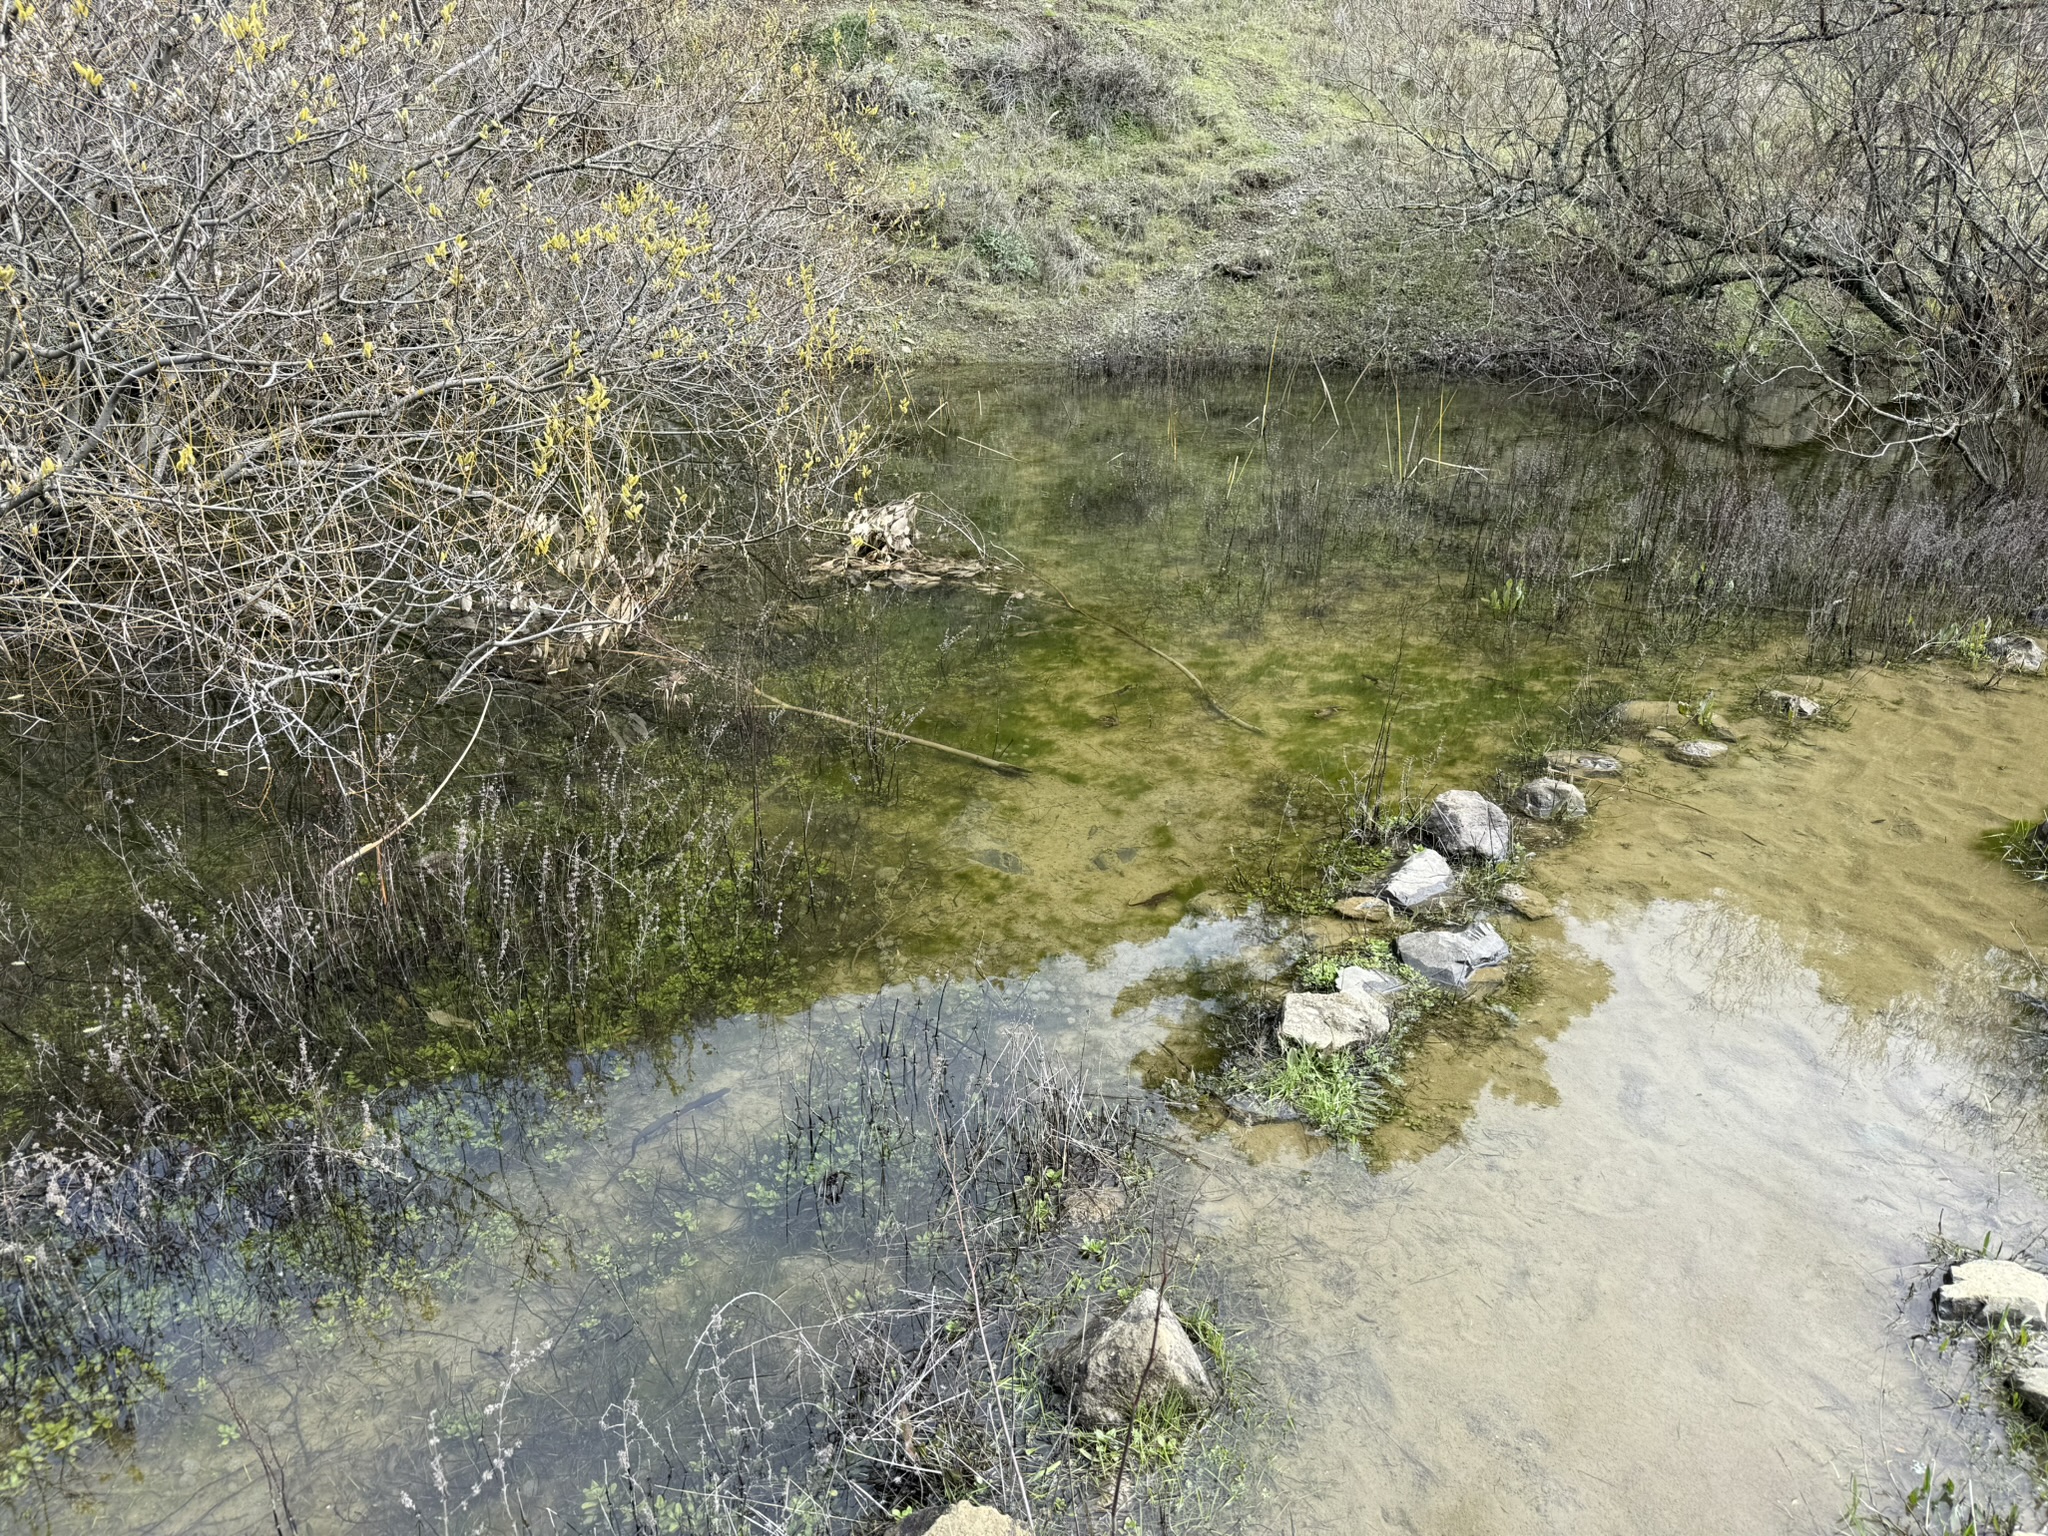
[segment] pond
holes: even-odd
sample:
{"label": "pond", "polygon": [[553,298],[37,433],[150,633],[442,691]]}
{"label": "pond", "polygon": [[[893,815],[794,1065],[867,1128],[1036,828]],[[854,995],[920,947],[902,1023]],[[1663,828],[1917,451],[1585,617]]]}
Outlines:
{"label": "pond", "polygon": [[[1845,473],[1816,454],[1766,455],[1577,404],[1494,391],[1329,378],[1299,367],[1265,378],[1121,382],[942,374],[913,389],[886,494],[920,498],[922,539],[980,567],[967,581],[820,580],[778,598],[757,652],[764,691],[855,724],[784,719],[796,768],[770,785],[761,820],[833,869],[846,897],[792,936],[786,1000],[502,1079],[459,1078],[415,1094],[378,1133],[433,1178],[433,1199],[379,1217],[412,1233],[314,1305],[281,1304],[223,1253],[204,1284],[161,1282],[161,1383],[131,1419],[13,1495],[4,1520],[48,1531],[733,1530],[771,1506],[790,1528],[860,1529],[896,1497],[791,1482],[809,1449],[873,1430],[819,1418],[817,1381],[878,1349],[878,1380],[926,1345],[907,1304],[879,1326],[862,1306],[958,1276],[937,1235],[970,1221],[1063,1298],[1115,1292],[1162,1268],[1242,1364],[1236,1406],[1150,1508],[1187,1527],[1451,1533],[1831,1529],[1855,1506],[1897,1513],[1931,1468],[1989,1509],[2032,1509],[2034,1474],[1968,1356],[1927,1320],[1931,1242],[2028,1250],[2047,1220],[2036,1055],[2006,989],[2048,935],[2041,896],[1982,847],[1986,830],[2039,812],[2048,705],[2034,678],[1977,687],[1955,666],[1857,667],[1868,631],[1779,611],[1706,578],[1705,513],[1731,494],[1818,501]],[[1411,1039],[1390,1119],[1355,1149],[1288,1123],[1233,1121],[1206,1090],[1247,997],[1269,996],[1303,948],[1347,941],[1328,899],[1370,864],[1344,835],[1364,801],[1405,816],[1449,786],[1503,793],[1550,747],[1607,741],[1606,707],[1626,696],[1689,701],[1733,716],[1730,760],[1701,771],[1634,744],[1582,830],[1526,826],[1527,868],[1559,916],[1498,921],[1525,964],[1514,985]],[[1080,1463],[990,1475],[1056,1529],[1092,1497]],[[1122,1177],[1145,1198],[1069,1230],[1033,1213]],[[1792,728],[1751,704],[1789,677],[1829,699],[1824,721]],[[905,733],[1023,768],[1007,776],[900,739]],[[696,616],[708,637],[740,594],[710,591]],[[1070,1167],[1040,1167],[1070,1142],[1095,1149]],[[1020,1337],[1056,1326],[1017,1301]],[[103,1278],[149,1296],[149,1275]]]}

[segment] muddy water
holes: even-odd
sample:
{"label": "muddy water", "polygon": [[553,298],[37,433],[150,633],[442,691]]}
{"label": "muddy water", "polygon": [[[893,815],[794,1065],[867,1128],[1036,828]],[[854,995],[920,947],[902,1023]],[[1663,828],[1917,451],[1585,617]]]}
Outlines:
{"label": "muddy water", "polygon": [[[1497,621],[1421,523],[1362,494],[1402,480],[1388,399],[1333,390],[1324,408],[1238,389],[1106,392],[951,385],[902,480],[1026,561],[1013,596],[843,594],[794,606],[863,614],[882,684],[926,654],[979,657],[917,676],[915,731],[1031,766],[1027,781],[907,756],[850,841],[867,925],[820,962],[819,1002],[781,1017],[730,1019],[635,1059],[599,1062],[573,1093],[469,1125],[481,1208],[418,1299],[276,1330],[252,1318],[228,1349],[194,1350],[127,1440],[95,1456],[33,1522],[58,1529],[236,1532],[269,1527],[283,1487],[301,1531],[410,1529],[415,1507],[452,1529],[577,1528],[588,1483],[615,1457],[619,1403],[653,1424],[696,1389],[692,1353],[717,1302],[742,1292],[794,1306],[820,1276],[820,1250],[777,1203],[782,1114],[850,1024],[923,1008],[966,1030],[1030,1030],[1120,1092],[1202,1056],[1204,1016],[1188,968],[1238,960],[1266,971],[1281,924],[1191,916],[1190,897],[1255,877],[1330,817],[1387,720],[1396,778],[1417,795],[1490,779],[1591,678],[1739,701],[1784,666],[1775,641],[1629,666]],[[1935,1231],[2023,1246],[2046,1226],[2032,1062],[1983,957],[2048,944],[2048,904],[1978,847],[1983,830],[2041,808],[2048,691],[2026,679],[1979,691],[1952,669],[1825,679],[1840,725],[1785,732],[1751,722],[1731,764],[1705,774],[1638,754],[1583,834],[1538,856],[1531,878],[1563,902],[1562,919],[1510,928],[1536,966],[1535,1001],[1485,1037],[1429,1040],[1410,1064],[1401,1117],[1356,1156],[1284,1127],[1241,1132],[1190,1117],[1175,1156],[1230,1317],[1245,1324],[1276,1413],[1270,1478],[1238,1510],[1252,1528],[1437,1533],[1829,1530],[1859,1487],[1890,1509],[1918,1463],[1960,1472],[2006,1503],[2025,1496],[1993,1415],[1956,1408],[1969,1375],[1923,1342],[1926,1239]],[[1560,427],[1514,403],[1472,396],[1447,411],[1446,459],[1493,464]],[[1054,592],[1171,647],[1256,734],[1219,719],[1159,657],[1046,598]],[[1616,478],[1674,471],[1664,444],[1607,433]],[[823,665],[772,679],[812,703],[846,709]],[[476,1482],[507,1443],[512,1477]]]}
{"label": "muddy water", "polygon": [[1893,1511],[1929,1464],[1965,1480],[1997,1508],[2030,1507],[2029,1478],[2000,1454],[1997,1417],[1954,1409],[1973,1384],[1928,1339],[1928,1238],[2033,1246],[2048,1228],[2034,1091],[2011,1046],[2013,1019],[1982,959],[2048,941],[2048,916],[2032,891],[1984,855],[1977,833],[2023,810],[2048,741],[2048,699],[2035,684],[1982,693],[1950,673],[1863,676],[1849,726],[1755,746],[1715,774],[1650,760],[1604,796],[1590,833],[1543,863],[1539,877],[1568,902],[1564,920],[1522,927],[1551,987],[1522,1030],[1489,1053],[1418,1063],[1415,1120],[1428,1127],[1449,1103],[1470,1109],[1449,1146],[1386,1137],[1384,1172],[1341,1158],[1215,1165],[1205,1227],[1223,1249],[1261,1255],[1251,1288],[1270,1317],[1268,1369],[1294,1409],[1280,1479],[1299,1527],[1453,1533],[1832,1530],[1857,1497]]}

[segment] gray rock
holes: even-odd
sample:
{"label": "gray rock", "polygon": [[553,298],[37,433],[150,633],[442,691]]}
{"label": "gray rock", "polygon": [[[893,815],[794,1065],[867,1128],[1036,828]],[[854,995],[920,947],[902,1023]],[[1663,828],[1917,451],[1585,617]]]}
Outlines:
{"label": "gray rock", "polygon": [[947,1506],[935,1506],[906,1517],[891,1527],[896,1536],[1031,1536],[1027,1528],[996,1510],[967,1501],[959,1501]]}
{"label": "gray rock", "polygon": [[1623,763],[1613,755],[1573,749],[1561,749],[1545,753],[1545,765],[1550,773],[1575,778],[1619,779],[1623,773]]}
{"label": "gray rock", "polygon": [[1480,920],[1459,931],[1425,930],[1402,935],[1395,943],[1400,959],[1434,986],[1449,991],[1464,993],[1495,984],[1503,978],[1512,951],[1492,926]]}
{"label": "gray rock", "polygon": [[2048,1276],[2010,1260],[1976,1259],[1953,1265],[1935,1296],[1934,1309],[1937,1318],[1996,1325],[2048,1325]]}
{"label": "gray rock", "polygon": [[1511,854],[1512,824],[1504,810],[1474,790],[1451,790],[1438,795],[1423,819],[1422,830],[1438,850],[1452,858],[1471,858],[1493,863],[1504,862]]}
{"label": "gray rock", "polygon": [[1533,888],[1517,882],[1508,882],[1501,886],[1498,893],[1500,900],[1517,915],[1530,920],[1546,919],[1554,915],[1554,906],[1548,897]]}
{"label": "gray rock", "polygon": [[1294,1122],[1302,1119],[1302,1113],[1296,1106],[1282,1099],[1270,1099],[1247,1091],[1227,1097],[1224,1102],[1226,1111],[1231,1118],[1247,1125]]}
{"label": "gray rock", "polygon": [[1111,1428],[1124,1424],[1135,1408],[1160,1403],[1176,1393],[1200,1408],[1212,1403],[1216,1395],[1195,1347],[1171,1307],[1163,1302],[1156,1289],[1146,1288],[1112,1322],[1101,1317],[1085,1321],[1079,1331],[1048,1360],[1048,1373],[1054,1385],[1068,1396],[1074,1419],[1085,1428]]}
{"label": "gray rock", "polygon": [[2030,637],[2016,634],[1994,636],[1986,642],[1986,655],[2007,670],[2031,674],[2040,673],[2048,656],[2038,642]]}
{"label": "gray rock", "polygon": [[1763,690],[1759,700],[1775,712],[1794,719],[1811,719],[1818,715],[1821,709],[1821,703],[1809,696],[1783,690]]}
{"label": "gray rock", "polygon": [[1583,792],[1575,785],[1563,779],[1551,777],[1541,777],[1522,784],[1513,797],[1515,808],[1533,820],[1544,821],[1577,819],[1587,814],[1587,802]]}
{"label": "gray rock", "polygon": [[1451,893],[1457,887],[1458,878],[1442,854],[1433,849],[1419,849],[1398,867],[1386,883],[1384,896],[1398,905],[1410,910]]}
{"label": "gray rock", "polygon": [[1339,1050],[1383,1039],[1391,1030],[1391,1020],[1383,1000],[1365,992],[1290,992],[1284,1000],[1282,1020],[1276,1033],[1281,1044],[1320,1050]]}
{"label": "gray rock", "polygon": [[1338,916],[1351,921],[1382,922],[1390,920],[1392,916],[1392,909],[1386,900],[1369,895],[1353,895],[1341,898],[1332,904],[1331,910]]}
{"label": "gray rock", "polygon": [[1339,993],[1360,996],[1392,996],[1406,989],[1405,983],[1376,969],[1349,965],[1339,970],[1335,984]]}
{"label": "gray rock", "polygon": [[1669,755],[1675,760],[1697,766],[1713,766],[1721,762],[1728,754],[1729,748],[1724,742],[1703,740],[1679,741],[1669,749]]}
{"label": "gray rock", "polygon": [[2011,1372],[2010,1383],[2023,1411],[2038,1421],[2048,1420],[2048,1359],[2038,1344],[2029,1348]]}

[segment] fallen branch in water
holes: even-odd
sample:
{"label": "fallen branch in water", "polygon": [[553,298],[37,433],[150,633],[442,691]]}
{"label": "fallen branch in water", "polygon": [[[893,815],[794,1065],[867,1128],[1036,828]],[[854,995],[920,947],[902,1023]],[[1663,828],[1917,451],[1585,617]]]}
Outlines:
{"label": "fallen branch in water", "polygon": [[859,731],[865,731],[960,758],[974,764],[1008,776],[1027,777],[1030,771],[1023,767],[935,741],[861,722],[829,712],[793,705],[768,694],[757,686],[749,685],[752,692],[775,708],[828,721]]}
{"label": "fallen branch in water", "polygon": [[1073,603],[1058,585],[1048,580],[1046,584],[1066,607],[1080,617],[1103,625],[1168,663],[1188,679],[1211,709],[1225,721],[1254,734],[1264,735],[1263,730],[1229,712],[1198,677],[1180,661],[1112,621],[1082,609]]}
{"label": "fallen branch in water", "polygon": [[326,873],[330,879],[363,857],[380,849],[388,841],[411,826],[433,805],[457,774],[480,735],[488,715],[492,696],[487,693],[471,736],[461,752],[435,789],[407,816],[383,835],[359,847],[332,866]]}

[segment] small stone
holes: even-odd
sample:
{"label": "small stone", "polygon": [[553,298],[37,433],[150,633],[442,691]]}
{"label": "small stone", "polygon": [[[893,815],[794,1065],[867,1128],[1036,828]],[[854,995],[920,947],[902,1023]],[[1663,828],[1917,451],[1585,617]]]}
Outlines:
{"label": "small stone", "polygon": [[1423,818],[1422,830],[1440,852],[1455,858],[1471,858],[1497,864],[1508,859],[1511,853],[1512,824],[1503,809],[1474,790],[1451,790],[1438,795]]}
{"label": "small stone", "polygon": [[1697,766],[1713,766],[1722,761],[1730,751],[1727,744],[1718,741],[1698,740],[1680,741],[1670,748],[1669,755],[1675,760]]}
{"label": "small stone", "polygon": [[1027,1528],[997,1510],[962,1500],[947,1506],[935,1506],[906,1517],[891,1528],[896,1536],[1030,1536]]}
{"label": "small stone", "polygon": [[1323,1050],[1340,1050],[1382,1039],[1391,1031],[1391,1019],[1381,998],[1367,993],[1337,992],[1290,992],[1284,1000],[1282,1020],[1276,1033],[1281,1045]]}
{"label": "small stone", "polygon": [[[1048,1375],[1069,1398],[1075,1420],[1087,1429],[1113,1428],[1124,1424],[1135,1408],[1155,1404],[1177,1394],[1199,1407],[1207,1407],[1216,1398],[1199,1355],[1175,1313],[1154,1288],[1141,1291],[1113,1322],[1089,1321],[1048,1359]],[[954,1536],[932,1527],[928,1536]]]}
{"label": "small stone", "polygon": [[1651,744],[1669,747],[1678,745],[1680,738],[1672,732],[1660,728],[1651,730],[1645,733],[1644,739]]}
{"label": "small stone", "polygon": [[1466,993],[1494,985],[1504,979],[1511,949],[1492,926],[1480,920],[1460,931],[1428,930],[1401,935],[1395,946],[1402,962],[1415,970],[1430,984],[1447,991]]}
{"label": "small stone", "polygon": [[1818,715],[1822,707],[1819,701],[1809,696],[1784,690],[1770,689],[1759,694],[1760,701],[1774,712],[1795,719],[1811,719]]}
{"label": "small stone", "polygon": [[1517,882],[1509,882],[1501,886],[1498,893],[1502,902],[1517,915],[1530,920],[1543,920],[1554,915],[1554,906],[1548,897],[1533,888]]}
{"label": "small stone", "polygon": [[1230,892],[1209,892],[1205,891],[1194,896],[1185,903],[1184,910],[1187,914],[1200,918],[1209,919],[1234,918],[1243,911],[1244,904],[1241,898]]}
{"label": "small stone", "polygon": [[1425,903],[1447,895],[1457,887],[1458,880],[1444,856],[1435,850],[1424,848],[1412,853],[1386,882],[1385,891],[1386,898],[1409,911]]}
{"label": "small stone", "polygon": [[1683,707],[1674,701],[1634,700],[1617,705],[1608,713],[1609,722],[1619,729],[1640,733],[1658,728],[1669,728],[1683,722]]}
{"label": "small stone", "polygon": [[1356,996],[1391,996],[1405,990],[1407,984],[1378,970],[1353,965],[1340,969],[1335,980],[1338,993]]}
{"label": "small stone", "polygon": [[1388,902],[1378,897],[1355,895],[1341,898],[1332,904],[1331,910],[1337,915],[1350,921],[1365,922],[1384,922],[1390,920],[1393,914]]}
{"label": "small stone", "polygon": [[1248,1092],[1231,1095],[1223,1102],[1230,1118],[1246,1125],[1253,1125],[1294,1122],[1302,1119],[1302,1112],[1295,1106],[1283,1099],[1271,1099]]}
{"label": "small stone", "polygon": [[2030,674],[2040,673],[2048,656],[2037,641],[2025,635],[2009,634],[1990,638],[1986,644],[1986,655],[2006,670]]}
{"label": "small stone", "polygon": [[1617,779],[1622,776],[1623,764],[1617,757],[1608,754],[1572,749],[1560,749],[1545,753],[1545,766],[1550,773],[1575,778]]}
{"label": "small stone", "polygon": [[2010,1260],[1976,1259],[1953,1265],[1935,1296],[1934,1314],[1941,1319],[1979,1323],[2040,1326],[2048,1323],[2048,1276]]}
{"label": "small stone", "polygon": [[1584,793],[1568,781],[1551,777],[1541,777],[1523,784],[1515,793],[1513,798],[1516,809],[1533,820],[1542,821],[1577,819],[1587,814],[1587,803]]}
{"label": "small stone", "polygon": [[1071,1190],[1065,1196],[1065,1209],[1071,1219],[1084,1223],[1098,1223],[1106,1220],[1124,1208],[1127,1198],[1125,1191],[1121,1185],[1114,1183],[1085,1185]]}

